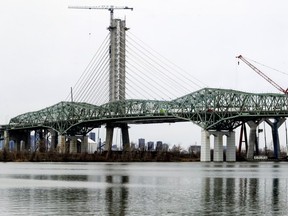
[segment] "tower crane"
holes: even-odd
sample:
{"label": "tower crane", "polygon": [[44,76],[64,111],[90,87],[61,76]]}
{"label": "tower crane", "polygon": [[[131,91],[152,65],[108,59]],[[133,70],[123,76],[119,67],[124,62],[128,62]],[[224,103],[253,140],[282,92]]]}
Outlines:
{"label": "tower crane", "polygon": [[116,9],[126,9],[133,10],[133,8],[126,6],[114,6],[112,5],[108,6],[105,5],[101,6],[68,6],[69,9],[105,9],[110,11],[110,19],[112,23],[114,11]]}
{"label": "tower crane", "polygon": [[287,95],[288,95],[288,87],[286,90],[284,89],[270,78],[261,71],[256,67],[253,65],[246,59],[241,55],[235,57],[241,60],[245,63],[257,73],[263,78],[271,84],[277,89]]}

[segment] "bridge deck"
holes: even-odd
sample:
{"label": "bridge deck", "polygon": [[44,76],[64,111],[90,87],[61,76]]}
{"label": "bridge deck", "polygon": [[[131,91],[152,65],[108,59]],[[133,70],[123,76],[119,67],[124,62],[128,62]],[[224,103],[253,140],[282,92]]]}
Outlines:
{"label": "bridge deck", "polygon": [[84,103],[70,102],[62,102],[35,112],[29,112],[15,117],[11,119],[8,125],[2,125],[0,130],[13,130],[26,129],[49,128],[53,129],[62,134],[71,132],[80,131],[84,128],[95,128],[107,123],[122,124],[120,123],[140,124],[192,121],[204,129],[217,130],[232,130],[237,127],[243,122],[265,118],[288,117],[288,103],[287,96],[282,94],[256,94],[224,89],[205,88],[171,101],[141,100],[126,100],[109,103],[104,104],[100,106]]}

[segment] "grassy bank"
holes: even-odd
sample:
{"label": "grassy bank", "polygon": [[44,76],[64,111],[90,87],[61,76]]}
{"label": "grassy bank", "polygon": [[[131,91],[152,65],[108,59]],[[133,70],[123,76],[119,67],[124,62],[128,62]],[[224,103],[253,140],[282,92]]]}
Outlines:
{"label": "grassy bank", "polygon": [[52,151],[43,153],[41,152],[11,152],[4,150],[0,152],[0,161],[5,162],[180,162],[199,161],[199,156],[195,155],[177,153],[173,152],[158,152],[138,151],[124,152],[120,151],[116,151],[97,153],[92,154],[84,153],[75,153],[73,154],[53,152]]}

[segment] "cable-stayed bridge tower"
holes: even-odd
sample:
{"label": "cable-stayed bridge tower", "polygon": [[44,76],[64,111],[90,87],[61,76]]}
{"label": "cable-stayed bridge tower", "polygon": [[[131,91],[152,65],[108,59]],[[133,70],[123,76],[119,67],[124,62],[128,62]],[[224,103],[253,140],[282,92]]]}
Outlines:
{"label": "cable-stayed bridge tower", "polygon": [[113,12],[111,12],[111,22],[109,27],[110,35],[110,45],[109,49],[110,59],[110,63],[109,86],[109,102],[121,100],[125,100],[125,77],[126,79],[125,70],[125,56],[126,52],[125,45],[125,32],[127,29],[125,20],[117,19],[113,19]]}
{"label": "cable-stayed bridge tower", "polygon": [[110,61],[109,84],[109,102],[112,102],[121,100],[125,100],[125,89],[126,71],[125,73],[126,49],[125,47],[126,43],[126,35],[125,33],[128,28],[126,28],[126,21],[119,19],[114,19],[114,9],[127,9],[132,10],[134,9],[126,6],[125,7],[109,6],[69,6],[70,9],[105,9],[110,11],[110,26],[107,28],[110,32],[110,44],[109,49]]}
{"label": "cable-stayed bridge tower", "polygon": [[[116,19],[114,17],[114,9],[127,9],[132,10],[134,9],[129,7],[105,6],[69,6],[70,9],[105,9],[110,11],[110,26],[107,28],[110,32],[109,59],[110,57],[109,70],[109,102],[121,101],[125,100],[126,88],[125,81],[126,83],[126,72],[125,68],[126,56],[126,30],[129,30],[126,26],[126,20]],[[124,150],[128,150],[130,146],[130,142],[128,130],[128,124],[126,123],[116,125],[112,123],[106,123],[106,140],[105,149],[109,151],[111,150],[113,138],[113,132],[115,127],[120,127],[122,132],[122,141]]]}

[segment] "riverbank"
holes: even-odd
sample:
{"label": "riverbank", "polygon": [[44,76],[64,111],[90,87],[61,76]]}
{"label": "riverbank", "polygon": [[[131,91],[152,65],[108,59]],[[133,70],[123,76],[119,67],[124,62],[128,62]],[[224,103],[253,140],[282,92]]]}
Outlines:
{"label": "riverbank", "polygon": [[[133,151],[127,152],[117,151],[105,152],[100,153],[96,152],[94,154],[82,153],[60,153],[51,151],[45,152],[40,152],[38,151],[34,152],[22,151],[24,152],[8,151],[2,150],[0,153],[0,162],[195,162],[200,161],[200,154],[193,154],[174,152],[165,151],[160,152],[152,151]],[[277,160],[272,157],[268,157],[264,159],[260,159],[256,158],[251,160],[247,160],[244,155],[237,155],[235,160],[239,162],[248,161],[252,162],[269,161],[287,161],[287,157],[280,157],[282,158]],[[226,161],[225,154],[224,155],[224,161]],[[213,155],[211,153],[211,158]],[[210,160],[213,161],[213,159]]]}
{"label": "riverbank", "polygon": [[124,152],[120,151],[116,151],[97,153],[92,154],[84,153],[73,153],[75,154],[65,153],[61,154],[61,153],[49,151],[50,152],[11,152],[3,150],[4,151],[0,151],[0,161],[5,162],[187,162],[200,161],[200,157],[198,155],[184,154],[172,152],[158,152],[138,151]]}

